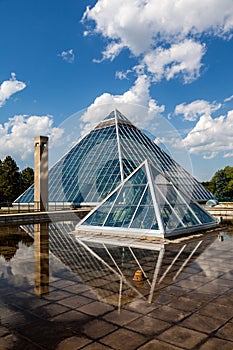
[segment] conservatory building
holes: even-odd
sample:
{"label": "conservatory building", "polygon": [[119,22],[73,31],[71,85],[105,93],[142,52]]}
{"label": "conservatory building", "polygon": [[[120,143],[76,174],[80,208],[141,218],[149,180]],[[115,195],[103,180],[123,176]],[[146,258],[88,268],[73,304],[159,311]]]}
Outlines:
{"label": "conservatory building", "polygon": [[[108,230],[137,231],[165,235],[175,231],[180,232],[185,229],[194,230],[215,225],[215,220],[197,203],[207,201],[214,198],[212,194],[203,187],[198,181],[156,144],[143,132],[136,127],[118,110],[114,110],[106,117],[92,130],[72,147],[49,171],[49,202],[66,202],[76,206],[89,205],[95,208],[81,223],[78,227],[85,230],[91,228]],[[34,202],[34,185],[20,196],[15,202],[20,203]]]}

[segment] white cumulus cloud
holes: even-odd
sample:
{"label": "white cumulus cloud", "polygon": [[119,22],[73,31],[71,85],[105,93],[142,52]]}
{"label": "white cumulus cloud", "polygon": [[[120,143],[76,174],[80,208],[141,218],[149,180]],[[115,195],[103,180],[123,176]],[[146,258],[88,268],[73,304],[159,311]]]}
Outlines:
{"label": "white cumulus cloud", "polygon": [[3,82],[2,83],[0,86],[0,107],[2,107],[9,98],[14,94],[22,90],[26,87],[26,84],[23,82],[17,80],[16,77],[15,73],[11,73],[11,77],[10,79]]}
{"label": "white cumulus cloud", "polygon": [[[164,78],[169,79],[176,77],[178,73],[184,74],[185,82],[195,79],[199,76],[200,72],[202,56],[205,54],[205,39],[209,36],[216,36],[227,39],[231,38],[233,26],[233,7],[232,0],[203,0],[201,1],[193,0],[113,0],[109,1],[103,0],[98,0],[93,7],[87,7],[86,11],[83,17],[83,22],[94,23],[93,29],[89,26],[88,31],[89,35],[93,32],[100,34],[107,40],[106,46],[102,53],[102,59],[108,59],[113,60],[122,50],[126,48],[142,62],[146,65],[149,72],[155,75],[156,80]],[[161,65],[158,69],[155,66],[154,60]],[[190,50],[187,51],[188,46]]]}
{"label": "white cumulus cloud", "polygon": [[233,109],[227,113],[227,115],[214,118],[209,115],[205,115],[201,116],[199,120],[196,124],[194,128],[190,131],[183,141],[185,145],[188,149],[190,153],[198,155],[202,155],[206,159],[210,159],[215,157],[220,154],[224,157],[229,157],[233,156],[232,150],[233,148]]}
{"label": "white cumulus cloud", "polygon": [[220,103],[213,102],[211,103],[207,101],[203,100],[196,100],[188,104],[184,103],[177,105],[175,109],[175,115],[177,115],[181,114],[184,116],[184,120],[191,121],[195,121],[201,116],[205,115],[209,116],[212,112],[216,111],[221,108],[222,104]]}
{"label": "white cumulus cloud", "polygon": [[[88,131],[106,116],[115,108],[119,109],[123,114],[130,117],[131,122],[140,128],[149,128],[150,123],[154,120],[155,116],[163,112],[165,108],[163,105],[159,106],[155,100],[150,97],[149,89],[150,85],[148,78],[144,75],[140,75],[137,79],[134,85],[127,91],[121,95],[112,95],[109,93],[104,93],[100,96],[96,98],[94,102],[88,107],[87,111],[83,114],[81,118],[83,134]],[[147,113],[140,113],[142,107],[144,107]],[[150,130],[152,128],[150,125]]]}
{"label": "white cumulus cloud", "polygon": [[183,77],[186,83],[197,78],[200,74],[200,70],[202,65],[201,62],[202,57],[205,51],[205,45],[195,42],[191,40],[186,40],[178,44],[174,44],[167,49],[164,49],[160,47],[145,54],[143,61],[147,68],[150,73],[152,73],[154,81],[159,81],[163,78],[169,80],[181,74]]}
{"label": "white cumulus cloud", "polygon": [[0,124],[0,159],[3,159],[6,155],[10,155],[16,160],[26,161],[30,158],[33,153],[33,137],[40,135],[46,135],[50,137],[49,144],[52,146],[62,135],[63,131],[62,129],[53,127],[53,119],[50,115],[44,116],[36,116],[16,115],[8,120],[5,124]]}
{"label": "white cumulus cloud", "polygon": [[121,43],[119,43],[115,42],[117,43],[112,43],[108,44],[105,51],[103,51],[102,55],[103,55],[102,59],[99,60],[97,59],[92,60],[97,63],[99,63],[106,59],[110,59],[108,60],[113,61],[115,57],[119,54],[124,47],[125,46]]}
{"label": "white cumulus cloud", "polygon": [[229,153],[225,153],[223,156],[224,158],[228,158],[233,157],[233,152],[227,152]]}
{"label": "white cumulus cloud", "polygon": [[63,59],[61,60],[63,60],[69,63],[73,63],[75,59],[75,55],[73,51],[73,49],[70,49],[66,51],[63,51],[59,54],[57,55]]}
{"label": "white cumulus cloud", "polygon": [[233,100],[233,95],[229,96],[229,97],[224,99],[224,102],[231,102],[229,101]]}

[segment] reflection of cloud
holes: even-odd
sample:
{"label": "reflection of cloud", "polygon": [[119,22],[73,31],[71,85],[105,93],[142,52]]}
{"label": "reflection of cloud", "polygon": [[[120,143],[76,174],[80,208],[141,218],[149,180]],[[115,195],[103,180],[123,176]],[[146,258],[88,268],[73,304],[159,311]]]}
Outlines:
{"label": "reflection of cloud", "polygon": [[1,278],[7,279],[9,284],[11,284],[17,287],[27,285],[34,285],[34,263],[33,265],[34,254],[33,247],[27,247],[21,243],[19,243],[19,247],[14,257],[8,263],[4,259],[0,257],[0,264]]}
{"label": "reflection of cloud", "polygon": [[[113,60],[122,50],[127,49],[145,65],[156,81],[163,78],[170,79],[181,73],[187,82],[198,77],[200,73],[201,64],[201,60],[205,52],[205,45],[204,40],[209,36],[217,36],[223,38],[230,38],[232,34],[233,24],[233,9],[232,0],[212,1],[211,6],[208,0],[199,1],[159,0],[151,0],[145,1],[133,0],[114,0],[108,1],[102,0],[98,0],[92,8],[87,7],[83,17],[83,21],[90,20],[90,26],[94,21],[94,28],[89,27],[85,35],[91,34],[91,32],[100,33],[107,41],[106,46],[102,53],[102,59],[98,60],[108,59]],[[155,67],[155,62],[159,62],[159,67]]]}
{"label": "reflection of cloud", "polygon": [[26,235],[10,232],[10,233],[3,229],[0,232],[0,258],[2,255],[6,261],[10,261],[15,255],[19,247],[19,242],[21,242],[27,246],[31,246],[33,244],[33,240],[29,236],[25,234]]}
{"label": "reflection of cloud", "polygon": [[8,99],[14,94],[22,90],[26,87],[26,84],[23,82],[16,80],[16,76],[15,73],[11,73],[11,79],[9,80],[4,81],[0,86],[0,107],[2,107],[5,103],[7,99]]}
{"label": "reflection of cloud", "polygon": [[[8,283],[17,287],[30,285],[28,286],[34,286],[34,249],[33,245],[28,247],[21,243],[19,243],[19,247],[14,257],[7,263],[4,258],[0,256],[0,279],[7,279]],[[52,255],[50,253],[50,280],[55,272],[57,274],[60,270],[64,271],[64,266],[62,262]]]}

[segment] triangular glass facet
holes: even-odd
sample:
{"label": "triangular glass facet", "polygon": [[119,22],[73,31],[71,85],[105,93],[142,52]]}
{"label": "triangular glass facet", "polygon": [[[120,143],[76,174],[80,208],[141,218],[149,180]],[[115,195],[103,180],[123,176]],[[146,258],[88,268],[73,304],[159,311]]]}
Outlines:
{"label": "triangular glass facet", "polygon": [[[107,227],[134,229],[144,229],[149,230],[153,229],[158,230],[158,225],[148,182],[148,175],[145,163],[132,174],[95,210],[81,223],[80,229],[82,229],[84,225],[88,225],[101,226],[102,228]],[[96,218],[101,216],[101,220],[97,223]],[[107,208],[110,209],[106,215]]]}
{"label": "triangular glass facet", "polygon": [[146,161],[145,161],[114,191],[75,228],[79,230],[86,229],[91,229],[90,226],[96,227],[97,232],[101,227],[101,231],[118,230],[118,233],[125,233],[146,234],[158,236],[164,236],[187,230],[199,230],[203,227],[211,226],[215,225],[215,220],[200,206],[196,203],[190,200],[186,195],[182,193],[157,170]]}

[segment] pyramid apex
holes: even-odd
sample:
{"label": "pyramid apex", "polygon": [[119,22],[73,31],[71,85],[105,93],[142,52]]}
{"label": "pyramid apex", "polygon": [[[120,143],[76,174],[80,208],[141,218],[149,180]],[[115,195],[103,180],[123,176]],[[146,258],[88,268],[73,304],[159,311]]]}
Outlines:
{"label": "pyramid apex", "polygon": [[132,127],[136,128],[130,121],[130,120],[123,115],[118,109],[114,109],[94,128],[97,129],[98,129],[106,127],[111,126],[117,123],[118,124],[130,125]]}

